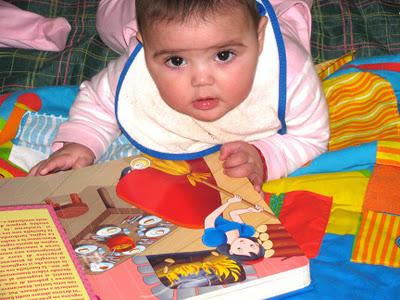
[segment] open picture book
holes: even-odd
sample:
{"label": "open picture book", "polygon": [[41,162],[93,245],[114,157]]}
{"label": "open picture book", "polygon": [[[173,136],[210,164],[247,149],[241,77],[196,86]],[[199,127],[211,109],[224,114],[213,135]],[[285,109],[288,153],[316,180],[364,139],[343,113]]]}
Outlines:
{"label": "open picture book", "polygon": [[[295,291],[307,287],[310,283],[309,261],[265,202],[262,196],[255,191],[247,179],[228,178],[224,173],[217,153],[204,158],[190,161],[170,161],[157,159],[143,155],[43,177],[30,177],[0,180],[0,278],[13,278],[14,288],[7,288],[4,281],[0,280],[0,299],[17,299],[23,295],[30,299],[39,299],[44,296],[57,299],[56,281],[42,289],[27,258],[44,251],[51,256],[55,247],[59,250],[65,246],[65,251],[57,251],[58,259],[66,268],[68,261],[75,279],[83,283],[64,287],[76,291],[87,290],[87,295],[69,299],[212,299],[230,299],[242,297],[249,299],[263,299]],[[43,234],[47,229],[33,231],[34,238],[27,238],[31,231],[25,227],[36,223],[34,209],[44,209],[49,211],[61,237]],[[6,249],[10,244],[10,229],[13,233],[12,242],[14,246],[23,240],[36,241],[21,255],[13,255]],[[59,273],[60,269],[48,268],[39,276],[59,278],[49,273]],[[45,248],[36,245],[47,244],[53,237],[64,244]],[[16,211],[19,218],[18,228],[8,214]],[[14,267],[5,268],[11,259],[16,261]]]}

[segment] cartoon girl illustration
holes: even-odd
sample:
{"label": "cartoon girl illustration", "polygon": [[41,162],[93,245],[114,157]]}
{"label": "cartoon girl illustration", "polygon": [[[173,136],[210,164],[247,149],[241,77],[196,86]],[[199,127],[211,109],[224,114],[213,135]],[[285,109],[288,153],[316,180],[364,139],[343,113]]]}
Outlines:
{"label": "cartoon girl illustration", "polygon": [[225,255],[238,262],[250,262],[264,257],[265,249],[258,242],[253,236],[256,230],[251,226],[244,223],[239,215],[252,212],[260,212],[263,210],[259,206],[234,210],[230,212],[231,221],[224,219],[221,215],[228,206],[233,203],[237,203],[242,200],[240,196],[235,195],[224,204],[219,207],[206,217],[205,222],[205,230],[202,239],[203,244],[210,247],[216,247],[217,251]]}

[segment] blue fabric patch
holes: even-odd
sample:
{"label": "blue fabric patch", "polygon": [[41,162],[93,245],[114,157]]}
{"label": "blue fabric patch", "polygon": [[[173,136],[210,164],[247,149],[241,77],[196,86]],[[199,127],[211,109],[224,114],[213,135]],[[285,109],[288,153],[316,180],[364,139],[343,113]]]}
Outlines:
{"label": "blue fabric patch", "polygon": [[344,235],[326,234],[322,244],[319,256],[310,260],[310,266],[313,288],[310,292],[297,295],[291,299],[368,299],[398,299],[400,288],[400,269],[374,265],[354,263],[350,261],[354,239],[354,235]]}
{"label": "blue fabric patch", "polygon": [[80,88],[76,86],[53,86],[51,87],[47,87],[32,89],[23,90],[12,93],[4,102],[1,106],[0,117],[7,119],[13,108],[18,97],[23,94],[28,93],[35,93],[40,97],[42,105],[40,112],[43,112],[49,115],[53,115],[58,116],[67,117],[69,113],[69,109],[71,106]]}
{"label": "blue fabric patch", "polygon": [[313,160],[307,165],[290,174],[289,177],[320,173],[326,173],[348,171],[352,171],[372,169],[376,161],[377,141],[372,142],[346,148],[340,150],[327,152],[322,154]]}

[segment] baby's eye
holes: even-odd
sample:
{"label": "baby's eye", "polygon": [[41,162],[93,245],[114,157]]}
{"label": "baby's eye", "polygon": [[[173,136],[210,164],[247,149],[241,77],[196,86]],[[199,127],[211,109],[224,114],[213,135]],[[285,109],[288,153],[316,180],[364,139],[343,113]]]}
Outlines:
{"label": "baby's eye", "polygon": [[176,67],[180,67],[186,64],[186,62],[182,57],[176,56],[172,56],[174,57],[169,57],[166,62],[166,63],[168,66],[176,68]]}
{"label": "baby's eye", "polygon": [[216,58],[218,61],[225,62],[232,60],[235,54],[231,51],[227,50],[223,51],[221,51],[217,53]]}

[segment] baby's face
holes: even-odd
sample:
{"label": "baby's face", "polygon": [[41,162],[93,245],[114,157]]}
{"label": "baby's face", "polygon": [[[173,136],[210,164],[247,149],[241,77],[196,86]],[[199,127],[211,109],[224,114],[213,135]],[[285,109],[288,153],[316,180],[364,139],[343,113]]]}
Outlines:
{"label": "baby's face", "polygon": [[248,96],[253,83],[259,54],[261,54],[265,25],[266,20],[262,20],[257,29],[246,11],[239,9],[234,9],[225,14],[215,14],[205,20],[196,18],[191,19],[184,23],[174,22],[159,22],[146,29],[144,37],[144,47],[147,66],[163,100],[171,107],[177,111],[202,121],[215,121],[237,106]]}

